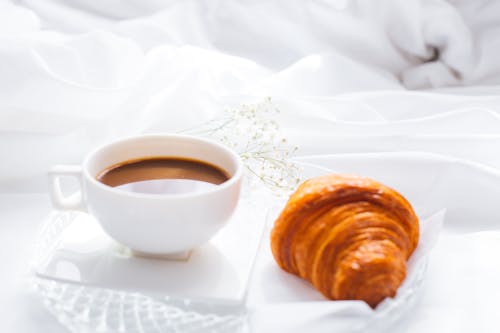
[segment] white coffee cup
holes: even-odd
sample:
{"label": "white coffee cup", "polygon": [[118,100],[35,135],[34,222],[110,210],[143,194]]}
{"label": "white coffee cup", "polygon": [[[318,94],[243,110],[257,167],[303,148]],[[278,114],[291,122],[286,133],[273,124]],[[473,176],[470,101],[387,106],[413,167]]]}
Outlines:
{"label": "white coffee cup", "polygon": [[[228,221],[235,209],[239,198],[243,171],[243,165],[238,155],[221,144],[205,139],[182,135],[162,135],[143,135],[122,139],[99,147],[87,155],[82,166],[55,166],[49,171],[50,191],[53,204],[56,209],[85,211],[94,216],[109,236],[137,253],[153,255],[173,255],[188,251],[206,242]],[[104,184],[97,180],[97,175],[107,168],[119,163],[149,157],[174,157],[194,159],[206,162],[222,169],[230,176],[228,180],[205,191],[181,194],[148,194],[124,191]],[[73,177],[79,180],[80,190],[77,195],[66,197],[62,195],[60,177]]]}

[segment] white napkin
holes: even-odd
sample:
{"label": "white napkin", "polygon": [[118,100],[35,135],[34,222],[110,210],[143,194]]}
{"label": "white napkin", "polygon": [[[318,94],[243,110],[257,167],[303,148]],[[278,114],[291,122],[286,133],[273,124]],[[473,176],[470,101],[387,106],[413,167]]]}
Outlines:
{"label": "white napkin", "polygon": [[437,239],[444,220],[444,210],[420,221],[420,237],[419,244],[408,263],[408,271],[406,279],[399,289],[394,299],[385,299],[374,311],[363,301],[327,301],[308,283],[279,269],[273,258],[269,248],[265,243],[269,241],[269,233],[265,235],[264,243],[259,260],[253,274],[254,278],[249,304],[250,310],[250,323],[252,332],[301,332],[308,330],[315,332],[337,331],[344,332],[360,332],[366,330],[369,326],[371,333],[377,329],[381,332],[389,327],[417,301],[422,281],[425,275],[426,262]]}

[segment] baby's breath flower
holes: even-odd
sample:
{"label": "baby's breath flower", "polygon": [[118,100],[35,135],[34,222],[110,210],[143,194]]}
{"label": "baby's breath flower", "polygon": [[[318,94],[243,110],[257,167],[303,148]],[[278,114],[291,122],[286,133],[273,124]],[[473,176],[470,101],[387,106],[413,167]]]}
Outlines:
{"label": "baby's breath flower", "polygon": [[271,97],[266,97],[264,101],[256,104],[243,104],[238,108],[226,110],[224,116],[212,120],[196,128],[183,132],[209,137],[218,141],[232,148],[240,155],[251,178],[258,180],[278,194],[284,194],[294,189],[300,181],[298,166],[289,160],[299,147],[289,145],[287,139],[281,136],[279,130],[279,125],[273,117],[281,111],[272,103]]}

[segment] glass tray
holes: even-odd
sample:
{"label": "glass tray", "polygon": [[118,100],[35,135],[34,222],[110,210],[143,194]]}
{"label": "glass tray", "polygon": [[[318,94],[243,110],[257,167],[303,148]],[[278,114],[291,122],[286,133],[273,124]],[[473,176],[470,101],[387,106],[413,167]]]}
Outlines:
{"label": "glass tray", "polygon": [[135,257],[125,248],[119,245],[106,236],[95,220],[87,214],[74,211],[54,211],[47,217],[37,241],[33,263],[34,285],[47,307],[63,325],[75,332],[238,332],[246,330],[247,310],[245,304],[249,279],[259,247],[266,220],[266,204],[272,196],[264,190],[253,190],[251,196],[246,190],[234,215],[228,223],[209,243],[193,251],[187,260],[166,260]]}
{"label": "glass tray", "polygon": [[[56,256],[58,250],[72,247],[61,243],[69,238],[64,235],[83,220],[80,212],[54,212],[47,218],[36,245],[36,256],[33,264],[35,276],[34,285],[47,307],[61,323],[74,332],[236,332],[259,331],[259,321],[267,321],[265,328],[269,331],[269,318],[274,318],[276,329],[282,331],[294,323],[293,313],[306,316],[317,309],[326,313],[325,319],[330,322],[329,327],[346,327],[348,332],[378,331],[383,332],[404,315],[416,303],[425,275],[427,264],[427,254],[435,240],[424,236],[420,247],[410,264],[407,278],[399,290],[396,298],[384,300],[374,312],[361,301],[347,301],[333,302],[324,300],[315,290],[295,277],[278,269],[273,260],[268,247],[259,247],[263,234],[267,233],[284,202],[265,190],[247,190],[233,220],[212,240],[210,246],[217,248],[223,253],[231,253],[234,258],[229,260],[239,273],[239,287],[232,289],[228,286],[219,293],[209,289],[198,288],[198,294],[180,292],[176,290],[143,288],[149,284],[122,284],[118,289],[116,283],[110,283],[108,275],[91,274],[92,270],[87,267],[85,275],[78,275],[69,267],[58,268],[54,263],[54,258],[61,258],[74,264],[82,260],[81,254],[74,257],[67,254]],[[301,162],[301,174],[304,179],[333,171]],[[444,211],[427,216],[422,225],[439,229],[443,219]],[[110,244],[110,251],[118,256],[127,256],[126,249]],[[87,253],[85,262],[92,262],[97,267],[95,259]],[[80,233],[77,227],[69,234],[77,238]],[[70,242],[73,248],[85,252],[85,248]],[[250,275],[252,275],[252,291],[248,292]],[[264,287],[273,285],[272,296]],[[435,229],[424,233],[431,235],[440,233]],[[112,257],[110,262],[119,263],[119,259]],[[109,244],[101,239],[95,244]],[[248,308],[252,309],[250,321]],[[124,270],[120,275],[127,275]],[[229,251],[236,248],[240,251]]]}

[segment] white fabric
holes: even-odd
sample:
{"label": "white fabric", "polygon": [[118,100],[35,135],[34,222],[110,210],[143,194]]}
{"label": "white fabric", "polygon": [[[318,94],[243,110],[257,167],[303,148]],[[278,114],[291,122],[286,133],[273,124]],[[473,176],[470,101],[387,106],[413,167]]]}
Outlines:
{"label": "white fabric", "polygon": [[[107,0],[45,0],[4,1],[0,2],[0,155],[0,192],[42,192],[46,191],[45,172],[55,163],[78,163],[89,148],[114,137],[143,132],[174,131],[193,126],[220,114],[225,107],[271,96],[282,111],[279,121],[290,142],[298,145],[300,156],[341,154],[389,152],[430,152],[464,160],[487,170],[500,168],[500,158],[497,152],[500,145],[500,64],[498,57],[500,46],[500,2],[483,0],[336,0],[182,0]],[[445,298],[427,298],[406,331],[468,331],[479,317],[460,316],[457,322],[452,322],[450,309],[461,311],[460,302],[450,305]],[[469,234],[460,239],[480,253],[498,250],[491,235]],[[6,216],[37,225],[28,205],[24,216],[19,211],[21,196],[10,196],[4,209]],[[36,317],[13,323],[9,331],[39,332]],[[496,229],[494,210],[481,215],[478,207],[469,216]],[[458,249],[457,241],[450,238],[436,247],[441,259],[451,249]],[[1,225],[6,238],[17,238],[23,231]],[[481,308],[494,303],[469,295],[469,301]],[[467,205],[467,198],[453,196],[454,200],[445,203],[458,206]],[[11,265],[16,273],[6,280],[11,282],[24,271]],[[467,276],[462,281],[479,278],[468,271],[458,271]],[[328,327],[318,323],[317,332],[328,331]],[[484,331],[498,330],[488,321]],[[487,265],[481,261],[476,268],[488,270]],[[408,88],[429,89],[409,92]],[[3,245],[11,253],[13,245]]]}
{"label": "white fabric", "polygon": [[[89,147],[115,136],[147,131],[175,130],[210,118],[221,112],[229,97],[234,101],[246,101],[250,95],[281,97],[312,118],[322,118],[326,112],[332,120],[385,121],[434,115],[439,111],[472,106],[489,108],[497,104],[492,97],[470,99],[412,94],[410,101],[402,90],[406,87],[431,87],[453,84],[494,83],[500,80],[500,65],[496,60],[496,46],[500,41],[499,27],[488,23],[495,18],[492,13],[500,9],[497,3],[484,1],[447,3],[443,1],[277,1],[188,1],[103,2],[93,1],[24,1],[17,5],[5,1],[0,11],[0,129],[3,138],[0,150],[17,152],[0,167],[0,181],[8,190],[44,189],[43,175],[49,166],[57,162],[77,162]],[[359,91],[390,90],[389,95],[372,95]],[[418,149],[424,144],[420,138],[408,144]],[[292,103],[291,98],[307,98],[307,103]],[[359,94],[333,98],[347,92]]]}

